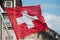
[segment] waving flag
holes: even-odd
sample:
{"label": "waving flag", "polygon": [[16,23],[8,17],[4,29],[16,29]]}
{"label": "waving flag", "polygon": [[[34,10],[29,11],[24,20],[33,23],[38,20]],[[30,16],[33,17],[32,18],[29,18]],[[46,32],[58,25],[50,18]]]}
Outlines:
{"label": "waving flag", "polygon": [[41,13],[41,9],[40,6],[23,6],[25,7],[21,7],[11,8],[5,8],[5,9],[7,12],[7,14],[9,18],[13,28],[16,35],[17,39],[18,40],[25,37],[34,33],[41,32],[42,32],[48,29],[48,28],[44,20],[44,18]]}

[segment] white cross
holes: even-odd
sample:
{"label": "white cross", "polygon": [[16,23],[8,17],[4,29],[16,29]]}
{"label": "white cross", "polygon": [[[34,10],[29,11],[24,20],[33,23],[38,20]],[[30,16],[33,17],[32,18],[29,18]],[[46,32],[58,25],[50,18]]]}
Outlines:
{"label": "white cross", "polygon": [[38,18],[36,16],[32,16],[28,15],[27,11],[23,11],[22,14],[24,16],[17,18],[16,19],[16,20],[18,24],[19,25],[23,23],[26,23],[28,27],[28,29],[33,28],[34,27],[34,23],[33,25],[32,20],[36,20]]}

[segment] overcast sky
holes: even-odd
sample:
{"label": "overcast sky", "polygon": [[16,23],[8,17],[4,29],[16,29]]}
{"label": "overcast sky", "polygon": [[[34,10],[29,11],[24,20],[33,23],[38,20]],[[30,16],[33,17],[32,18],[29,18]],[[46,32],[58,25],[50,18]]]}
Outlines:
{"label": "overcast sky", "polygon": [[41,7],[42,13],[45,18],[45,20],[47,24],[49,27],[50,28],[54,30],[58,33],[60,34],[60,0],[22,0],[23,6],[30,5],[41,5]]}

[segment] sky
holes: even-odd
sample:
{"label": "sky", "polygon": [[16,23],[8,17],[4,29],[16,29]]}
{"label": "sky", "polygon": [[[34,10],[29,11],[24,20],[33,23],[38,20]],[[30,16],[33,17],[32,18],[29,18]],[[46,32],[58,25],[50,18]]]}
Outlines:
{"label": "sky", "polygon": [[36,5],[40,5],[41,7],[42,13],[49,28],[53,29],[54,30],[59,34],[60,34],[60,0],[22,0],[22,2],[23,6],[27,6]]}

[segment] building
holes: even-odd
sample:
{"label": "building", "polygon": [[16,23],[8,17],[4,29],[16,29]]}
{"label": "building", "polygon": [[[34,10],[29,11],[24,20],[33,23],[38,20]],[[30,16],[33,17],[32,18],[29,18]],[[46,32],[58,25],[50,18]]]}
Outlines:
{"label": "building", "polygon": [[60,40],[60,37],[58,33],[53,30],[49,28],[48,30],[44,32],[38,33],[38,39],[42,38],[40,39],[42,40]]}
{"label": "building", "polygon": [[2,35],[2,25],[1,27],[2,22],[1,21],[1,16],[0,19],[0,40],[3,40],[1,39],[2,37],[1,33]]}
{"label": "building", "polygon": [[23,4],[21,2],[20,4],[21,0],[2,0],[2,2],[5,7],[9,7],[20,6]]}
{"label": "building", "polygon": [[[25,40],[57,40],[59,38],[58,33],[57,33],[53,30],[52,29],[48,29],[47,31],[39,33],[36,33],[28,36],[23,39]],[[9,38],[7,34],[6,29],[3,23],[2,24],[2,19],[0,17],[0,40],[9,40]],[[3,1],[3,5],[6,7],[12,7],[21,6],[23,4],[20,4],[20,1],[22,0],[1,0]],[[2,13],[4,17],[7,27],[8,25],[9,32],[10,30],[12,40],[16,40],[16,37],[10,23],[10,21],[9,21],[6,13]]]}
{"label": "building", "polygon": [[[20,6],[23,5],[20,3],[21,2],[21,0],[0,0],[0,4],[3,4],[1,5],[3,7],[4,10],[4,7],[16,7],[16,6]],[[0,40],[9,40],[8,34],[7,35],[6,29],[3,23],[2,23],[2,19],[0,18]],[[8,26],[8,28],[11,34],[11,38],[12,38],[12,40],[16,40],[16,38],[14,32],[11,26],[10,21],[9,21],[6,13],[2,13],[4,17],[4,20],[5,20],[6,24]],[[3,6],[5,6],[3,7]]]}

